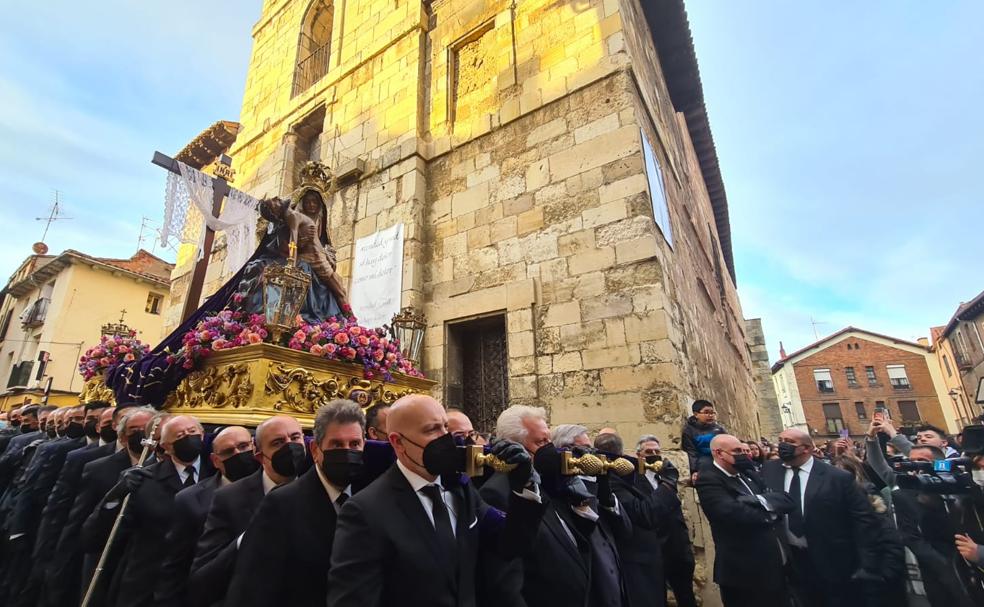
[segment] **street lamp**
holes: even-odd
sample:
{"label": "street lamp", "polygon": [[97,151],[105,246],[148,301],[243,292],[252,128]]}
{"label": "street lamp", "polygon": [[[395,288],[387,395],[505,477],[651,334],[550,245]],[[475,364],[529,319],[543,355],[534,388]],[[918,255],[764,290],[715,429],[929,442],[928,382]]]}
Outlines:
{"label": "street lamp", "polygon": [[405,307],[392,318],[391,331],[394,338],[399,341],[401,352],[405,358],[412,362],[415,368],[419,368],[423,339],[426,326],[426,321],[423,315],[410,307]]}

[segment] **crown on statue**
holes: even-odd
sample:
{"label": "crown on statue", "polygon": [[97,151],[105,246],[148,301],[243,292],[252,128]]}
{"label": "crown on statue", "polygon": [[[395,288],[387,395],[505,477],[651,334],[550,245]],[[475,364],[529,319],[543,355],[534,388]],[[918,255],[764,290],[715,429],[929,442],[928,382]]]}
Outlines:
{"label": "crown on statue", "polygon": [[328,192],[332,179],[331,170],[325,165],[316,161],[309,161],[304,164],[299,173],[300,180],[299,189],[310,187],[314,188],[321,192]]}

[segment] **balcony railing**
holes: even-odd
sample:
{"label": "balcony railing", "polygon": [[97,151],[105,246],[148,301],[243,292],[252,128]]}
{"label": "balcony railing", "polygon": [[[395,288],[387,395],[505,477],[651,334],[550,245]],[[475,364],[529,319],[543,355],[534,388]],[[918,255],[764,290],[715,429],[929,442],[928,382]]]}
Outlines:
{"label": "balcony railing", "polygon": [[314,51],[304,59],[298,62],[295,69],[295,73],[292,97],[299,95],[327,74],[329,66],[330,48],[330,44],[326,44]]}
{"label": "balcony railing", "polygon": [[31,380],[31,373],[35,362],[27,360],[16,364],[12,367],[10,377],[8,381],[7,388],[27,386]]}
{"label": "balcony railing", "polygon": [[48,298],[39,298],[27,310],[22,317],[22,324],[24,328],[33,328],[42,326],[45,320],[50,301]]}
{"label": "balcony railing", "polygon": [[833,382],[829,380],[817,380],[817,388],[819,392],[827,393],[834,392]]}
{"label": "balcony railing", "polygon": [[893,388],[899,390],[903,390],[910,389],[911,386],[907,379],[901,378],[897,379],[893,377],[890,381]]}

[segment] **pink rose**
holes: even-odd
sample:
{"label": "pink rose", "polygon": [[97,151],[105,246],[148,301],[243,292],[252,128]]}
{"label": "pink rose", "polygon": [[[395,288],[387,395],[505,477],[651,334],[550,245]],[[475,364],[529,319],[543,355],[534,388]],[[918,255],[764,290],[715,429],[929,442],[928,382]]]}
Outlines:
{"label": "pink rose", "polygon": [[384,357],[384,352],[381,350],[377,350],[373,353],[373,357],[378,363],[378,361],[382,361]]}
{"label": "pink rose", "polygon": [[215,350],[222,349],[228,347],[228,341],[221,337],[214,340],[212,346]]}
{"label": "pink rose", "polygon": [[334,340],[337,344],[344,345],[349,343],[349,336],[345,333],[337,333],[334,338]]}
{"label": "pink rose", "polygon": [[262,338],[259,334],[254,332],[250,332],[247,336],[247,338],[250,344],[256,344],[262,342]]}
{"label": "pink rose", "polygon": [[131,353],[127,353],[123,358],[124,362],[131,362],[135,360],[135,356]]}
{"label": "pink rose", "polygon": [[207,330],[206,330],[199,332],[199,339],[204,342],[208,341],[212,338],[212,334]]}
{"label": "pink rose", "polygon": [[324,348],[318,344],[314,344],[309,348],[309,352],[314,355],[321,356],[324,352]]}
{"label": "pink rose", "polygon": [[362,328],[358,326],[354,326],[349,329],[349,333],[356,336],[361,335],[362,331]]}
{"label": "pink rose", "polygon": [[334,344],[330,343],[324,346],[323,349],[324,352],[329,355],[333,355],[336,351],[338,347]]}

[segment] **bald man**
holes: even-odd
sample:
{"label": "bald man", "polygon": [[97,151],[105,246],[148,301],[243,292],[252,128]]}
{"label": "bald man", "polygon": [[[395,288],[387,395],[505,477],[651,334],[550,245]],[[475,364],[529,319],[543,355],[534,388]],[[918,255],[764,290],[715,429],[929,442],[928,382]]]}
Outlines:
{"label": "bald man", "polygon": [[399,604],[403,607],[475,607],[476,599],[475,585],[480,551],[494,551],[505,559],[517,556],[529,549],[543,511],[538,494],[528,487],[532,471],[530,456],[519,443],[497,441],[491,451],[506,461],[517,465],[511,475],[510,513],[503,524],[501,512],[488,507],[471,485],[456,472],[460,465],[444,407],[429,396],[417,394],[400,398],[390,409],[387,421],[388,437],[398,461],[376,481],[347,501],[339,513],[329,575],[327,607],[380,607]]}
{"label": "bald man", "polygon": [[159,446],[164,454],[164,458],[145,468],[136,468],[125,471],[116,487],[106,494],[85,525],[92,523],[107,534],[116,518],[125,495],[130,495],[124,526],[116,540],[117,549],[124,550],[119,566],[108,587],[108,603],[118,607],[137,607],[153,603],[155,587],[166,548],[165,536],[172,523],[174,514],[174,497],[181,489],[193,486],[211,473],[211,466],[202,466],[203,429],[200,423],[192,416],[179,415],[168,418],[162,425]]}
{"label": "bald man", "polygon": [[789,594],[785,579],[779,533],[783,530],[781,516],[792,508],[792,500],[785,492],[768,492],[754,472],[747,449],[736,437],[720,433],[709,442],[713,464],[701,469],[696,485],[701,507],[709,521],[715,546],[714,580],[721,588],[722,599],[725,607],[761,607],[765,605],[789,605]]}
{"label": "bald man", "polygon": [[254,458],[262,467],[248,476],[217,491],[207,516],[203,532],[197,544],[189,582],[192,605],[209,605],[222,602],[233,575],[241,538],[265,496],[275,488],[292,482],[296,476],[294,468],[304,455],[304,436],[299,422],[289,415],[277,415],[263,421],[256,429],[254,444]]}
{"label": "bald man", "polygon": [[208,512],[217,489],[249,475],[260,467],[253,455],[253,440],[248,430],[240,426],[233,426],[222,429],[214,438],[209,460],[218,473],[212,477],[181,490],[175,495],[173,520],[165,538],[167,554],[164,558],[154,594],[157,607],[172,606],[178,607],[189,604],[188,578],[194,557],[197,542],[202,533]]}
{"label": "bald man", "polygon": [[766,462],[760,473],[770,491],[787,491],[794,506],[786,516],[784,534],[789,544],[794,588],[805,606],[828,607],[862,603],[858,579],[877,569],[878,553],[872,542],[877,533],[878,523],[869,501],[856,483],[853,475],[814,458],[814,443],[810,435],[797,429],[787,429],[779,435],[778,453],[781,459]]}

